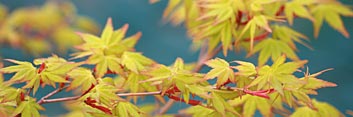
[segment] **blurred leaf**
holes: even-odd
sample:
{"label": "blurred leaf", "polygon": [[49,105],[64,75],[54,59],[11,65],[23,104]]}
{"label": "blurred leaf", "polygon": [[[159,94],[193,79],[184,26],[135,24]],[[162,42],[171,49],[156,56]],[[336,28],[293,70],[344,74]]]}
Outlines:
{"label": "blurred leaf", "polygon": [[227,112],[231,112],[233,114],[237,115],[241,116],[240,115],[237,111],[236,112],[234,108],[229,105],[229,103],[228,103],[223,99],[225,98],[223,98],[215,92],[212,92],[211,95],[212,96],[211,100],[213,108],[223,116],[227,115],[226,114],[226,110]]}
{"label": "blurred leaf", "polygon": [[306,4],[304,3],[300,0],[293,0],[295,1],[288,2],[285,4],[285,8],[284,12],[286,17],[288,20],[290,25],[294,24],[293,23],[293,20],[295,15],[301,17],[306,18],[314,22],[314,18],[311,15],[308,10],[305,6]]}
{"label": "blurred leaf", "polygon": [[214,112],[216,111],[208,108],[206,108],[202,106],[196,105],[197,106],[192,106],[181,112],[188,114],[190,114],[195,117],[209,116],[209,115]]}
{"label": "blurred leaf", "polygon": [[294,42],[300,43],[301,44],[311,49],[312,49],[308,44],[303,41],[304,40],[308,40],[308,37],[286,26],[274,25],[273,28],[274,29],[272,34],[272,38],[275,39],[281,40],[287,43],[291,48],[295,50],[297,49],[295,44]]}
{"label": "blurred leaf", "polygon": [[114,109],[113,114],[114,115],[122,117],[129,117],[127,116],[140,117],[142,113],[142,112],[139,108],[129,102],[119,102]]}
{"label": "blurred leaf", "polygon": [[263,116],[268,117],[272,116],[272,109],[271,111],[272,104],[270,100],[266,99],[261,97],[248,95],[244,95],[244,96],[238,98],[232,99],[234,100],[229,101],[230,105],[235,106],[243,106],[243,110],[242,115],[245,117],[250,117],[255,115],[256,110],[259,110],[262,115]]}
{"label": "blurred leaf", "polygon": [[90,32],[95,34],[99,31],[98,24],[94,21],[88,17],[82,16],[78,16],[75,21],[74,24],[74,26],[82,30]]}
{"label": "blurred leaf", "polygon": [[253,48],[254,43],[254,39],[257,29],[257,27],[261,27],[262,28],[268,32],[272,32],[272,30],[269,25],[268,20],[271,19],[263,15],[255,15],[245,26],[241,33],[240,32],[240,37],[242,37],[245,33],[245,32],[249,31],[250,37],[250,50],[254,49]]}
{"label": "blurred leaf", "polygon": [[327,103],[323,102],[316,101],[314,98],[313,102],[314,106],[318,109],[316,110],[314,110],[309,107],[305,106],[297,108],[291,116],[292,117],[304,117],[308,116],[313,117],[320,117],[324,116],[333,117],[342,117],[344,116],[341,112],[331,105]]}
{"label": "blurred leaf", "polygon": [[353,12],[351,9],[344,5],[336,1],[330,1],[332,2],[322,3],[311,8],[311,12],[313,15],[315,19],[314,26],[314,33],[315,37],[318,37],[319,32],[324,20],[333,28],[337,30],[344,36],[347,38],[349,38],[349,34],[346,29],[340,17],[340,15],[347,16],[353,16]]}

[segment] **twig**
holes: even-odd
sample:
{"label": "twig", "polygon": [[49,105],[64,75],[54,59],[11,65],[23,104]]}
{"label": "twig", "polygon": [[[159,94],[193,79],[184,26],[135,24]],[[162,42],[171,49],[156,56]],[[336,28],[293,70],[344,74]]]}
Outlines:
{"label": "twig", "polygon": [[50,97],[54,95],[59,92],[60,92],[64,89],[68,87],[69,86],[64,86],[66,87],[59,88],[42,97],[37,103],[40,104],[44,103],[45,100]]}
{"label": "twig", "polygon": [[57,102],[70,101],[78,99],[80,96],[75,96],[71,97],[66,97],[62,98],[50,99],[46,99],[42,100],[42,103],[37,103],[39,104],[52,103]]}
{"label": "twig", "polygon": [[126,93],[118,94],[116,95],[122,97],[125,96],[140,96],[155,95],[160,95],[161,93],[161,91],[156,91],[154,92],[148,92],[134,93]]}
{"label": "twig", "polygon": [[[38,101],[38,104],[52,103],[57,102],[70,101],[75,100],[81,97],[82,96],[74,96],[70,97],[59,98],[51,99],[47,99],[43,97],[41,100],[43,100],[39,103]],[[124,93],[118,94],[116,95],[122,97],[127,96],[140,96],[155,95],[160,95],[161,93],[161,91],[156,91],[154,92],[149,92],[133,93]]]}
{"label": "twig", "polygon": [[173,105],[175,101],[171,99],[160,109],[160,110],[158,114],[159,115],[161,115],[167,112],[172,105]]}
{"label": "twig", "polygon": [[26,95],[29,96],[31,91],[33,90],[33,88],[32,86],[29,90],[28,88]]}

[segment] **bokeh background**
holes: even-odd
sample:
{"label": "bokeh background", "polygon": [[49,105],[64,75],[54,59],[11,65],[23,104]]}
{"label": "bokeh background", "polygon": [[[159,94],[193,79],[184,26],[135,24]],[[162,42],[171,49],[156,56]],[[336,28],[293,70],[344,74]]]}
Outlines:
{"label": "bokeh background", "polygon": [[[160,63],[169,65],[178,57],[182,58],[187,62],[197,61],[198,53],[191,51],[191,41],[186,34],[186,29],[182,26],[173,26],[163,21],[161,17],[164,9],[168,1],[164,0],[156,4],[149,4],[148,0],[72,0],[76,6],[79,14],[90,17],[99,23],[102,28],[108,17],[112,17],[115,29],[127,23],[130,25],[127,35],[131,35],[141,30],[143,35],[136,47],[136,50],[153,59]],[[312,73],[329,68],[334,68],[334,70],[324,73],[318,77],[338,84],[338,87],[319,89],[319,96],[311,96],[319,100],[328,102],[336,107],[343,113],[347,110],[353,110],[353,38],[347,39],[326,24],[323,25],[319,36],[316,40],[313,36],[312,24],[308,21],[299,19],[294,22],[294,28],[311,38],[310,44],[314,49],[313,51],[300,45],[298,54],[300,58],[310,60],[307,65]],[[13,49],[6,46],[0,46],[0,56],[3,58],[32,61],[33,57],[27,54],[23,54],[22,50]],[[0,3],[6,5],[11,11],[17,8],[31,6],[42,5],[46,0],[0,0]],[[66,112],[60,103],[44,104],[48,110],[40,112],[49,116],[57,116]],[[228,60],[239,60],[248,61],[256,63],[256,56],[246,58],[244,52],[231,54],[225,58]],[[345,24],[348,31],[353,35],[353,18],[343,18]],[[180,108],[188,106],[177,102],[169,112],[176,112]],[[53,90],[49,88],[44,90],[40,90],[35,96],[40,97]],[[341,0],[344,4],[353,6],[353,0]],[[70,95],[65,91],[53,97],[60,97]],[[44,58],[49,55],[43,55]],[[223,57],[220,53],[218,56]]]}

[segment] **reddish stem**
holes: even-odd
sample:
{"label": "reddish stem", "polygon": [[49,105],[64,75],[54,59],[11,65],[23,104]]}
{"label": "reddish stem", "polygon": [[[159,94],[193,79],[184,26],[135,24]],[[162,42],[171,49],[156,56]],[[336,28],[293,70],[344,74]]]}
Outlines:
{"label": "reddish stem", "polygon": [[87,98],[84,102],[88,105],[99,110],[103,111],[104,113],[112,115],[112,113],[110,109],[103,106],[100,106],[93,103],[96,103],[96,100],[89,98]]}
{"label": "reddish stem", "polygon": [[20,100],[23,101],[25,100],[25,95],[22,91],[20,94]]}
{"label": "reddish stem", "polygon": [[[63,88],[65,85],[65,83],[60,83],[60,88]],[[68,80],[69,78],[69,76],[67,76],[66,75],[65,80]]]}
{"label": "reddish stem", "polygon": [[[268,32],[266,32],[262,34],[255,37],[254,36],[254,41],[260,41],[266,38],[270,33]],[[250,38],[246,38],[245,41],[248,42],[252,40]]]}
{"label": "reddish stem", "polygon": [[94,88],[96,86],[93,84],[90,85],[92,86],[81,95],[82,96],[86,94]]}
{"label": "reddish stem", "polygon": [[239,24],[241,23],[241,19],[243,14],[241,11],[238,11],[237,17],[236,21],[238,25]]}
{"label": "reddish stem", "polygon": [[173,88],[166,91],[165,93],[168,94],[175,94],[176,92],[180,92],[180,90],[175,86],[173,86]]}
{"label": "reddish stem", "polygon": [[255,96],[263,97],[264,98],[269,99],[268,93],[269,94],[271,93],[274,92],[274,89],[262,90],[257,91],[253,91],[246,89],[244,89],[243,92],[247,94],[249,94]]}
{"label": "reddish stem", "polygon": [[[116,73],[108,69],[106,73],[104,74],[116,74]],[[93,73],[97,72],[96,71],[96,67],[93,68]]]}
{"label": "reddish stem", "polygon": [[282,14],[285,8],[285,6],[283,4],[276,13],[276,16],[278,16]]}
{"label": "reddish stem", "polygon": [[230,79],[227,80],[227,81],[218,87],[217,88],[224,86],[230,83],[232,83]]}
{"label": "reddish stem", "polygon": [[246,25],[252,18],[252,17],[248,15],[247,18],[247,20],[243,22],[240,22],[239,25]]}
{"label": "reddish stem", "polygon": [[46,65],[44,62],[40,65],[40,66],[37,72],[39,74],[45,69]]}

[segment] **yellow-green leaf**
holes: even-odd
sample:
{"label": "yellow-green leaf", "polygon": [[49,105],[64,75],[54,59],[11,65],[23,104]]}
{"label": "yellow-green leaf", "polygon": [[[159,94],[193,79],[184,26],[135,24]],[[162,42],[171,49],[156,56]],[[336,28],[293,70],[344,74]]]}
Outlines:
{"label": "yellow-green leaf", "polygon": [[119,102],[114,109],[113,114],[113,115],[121,117],[128,117],[130,116],[133,117],[131,116],[136,117],[140,117],[143,112],[137,107],[129,102],[126,102],[122,101],[124,102]]}
{"label": "yellow-green leaf", "polygon": [[324,20],[333,28],[337,30],[343,35],[347,38],[349,37],[349,34],[344,26],[344,25],[340,17],[340,15],[347,16],[353,16],[353,11],[346,6],[336,1],[330,1],[332,2],[322,3],[318,5],[317,5],[311,9],[311,13],[312,13],[315,19],[314,26],[314,34],[317,38],[321,27]]}
{"label": "yellow-green leaf", "polygon": [[70,83],[70,85],[68,89],[76,89],[77,87],[81,87],[81,92],[83,92],[87,90],[92,86],[90,85],[96,85],[97,83],[97,82],[91,71],[91,70],[84,68],[81,67],[77,68],[68,73],[69,77],[74,80]]}
{"label": "yellow-green leaf", "polygon": [[299,60],[298,56],[296,54],[293,49],[289,47],[286,43],[280,40],[277,40],[269,38],[262,41],[255,46],[253,52],[249,53],[249,55],[259,52],[259,56],[258,60],[259,66],[261,66],[265,64],[271,56],[273,62],[275,60],[283,54],[284,54],[289,58],[293,60]]}
{"label": "yellow-green leaf", "polygon": [[291,116],[292,117],[321,117],[325,116],[330,117],[343,117],[344,115],[337,109],[331,105],[327,103],[323,102],[316,101],[314,98],[313,103],[313,104],[317,109],[318,110],[314,110],[309,107],[306,106],[297,108]]}
{"label": "yellow-green leaf", "polygon": [[40,117],[39,109],[40,110],[46,110],[43,107],[38,104],[37,104],[35,100],[31,98],[30,98],[26,101],[22,101],[19,105],[14,111],[12,115],[14,116],[21,113],[22,116],[27,117]]}
{"label": "yellow-green leaf", "polygon": [[218,58],[214,59],[212,59],[206,62],[205,64],[212,68],[214,68],[206,74],[205,79],[212,79],[216,77],[217,77],[217,87],[218,87],[224,84],[229,79],[234,79],[234,73],[232,69],[230,68],[229,63],[222,59]]}
{"label": "yellow-green leaf", "polygon": [[124,66],[125,66],[130,70],[136,73],[137,73],[142,70],[144,70],[146,66],[150,65],[154,62],[152,60],[144,56],[140,53],[132,52],[124,52],[124,54],[122,56],[122,61],[121,61]]}
{"label": "yellow-green leaf", "polygon": [[36,69],[31,63],[27,62],[18,61],[10,59],[8,59],[6,60],[19,65],[11,66],[3,68],[0,69],[0,72],[5,73],[12,73],[16,72],[16,74],[15,75],[11,77],[10,82],[14,82],[19,81],[23,82],[28,81],[32,79],[36,76]]}

